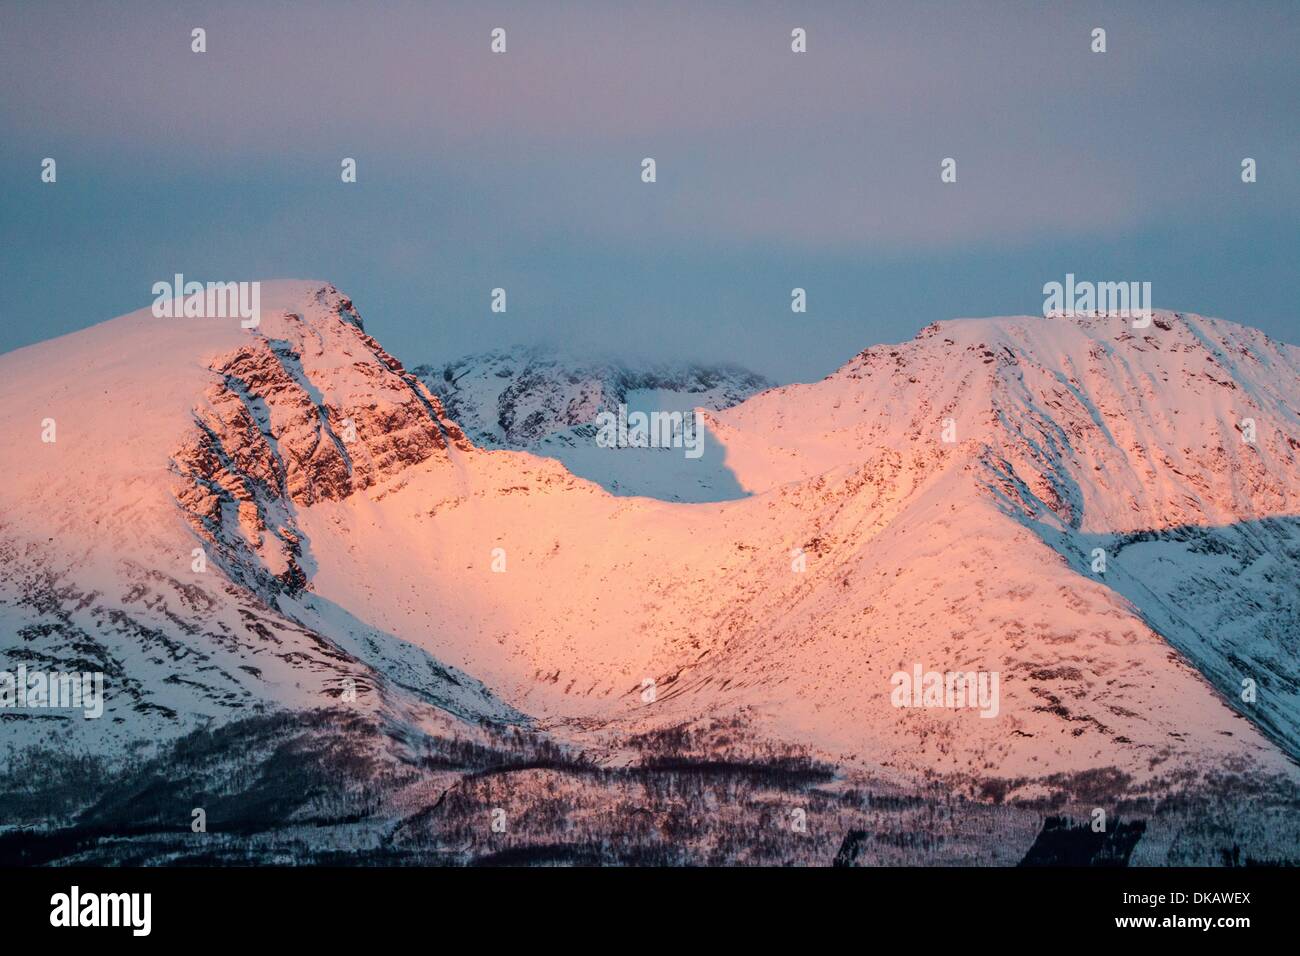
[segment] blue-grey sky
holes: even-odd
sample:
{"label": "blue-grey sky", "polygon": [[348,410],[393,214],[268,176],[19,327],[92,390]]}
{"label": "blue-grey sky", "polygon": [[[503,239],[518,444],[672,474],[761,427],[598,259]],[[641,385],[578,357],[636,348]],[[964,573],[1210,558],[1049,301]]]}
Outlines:
{"label": "blue-grey sky", "polygon": [[[783,381],[821,377],[870,344],[904,339],[935,319],[1042,311],[1042,285],[1072,272],[1082,279],[1152,281],[1154,305],[1224,316],[1296,342],[1300,225],[1300,4],[1292,2],[632,3],[0,3],[0,351],[55,336],[149,304],[152,284],[180,272],[194,279],[328,278],[353,296],[373,335],[409,365],[517,342],[554,341],[628,357],[734,360]],[[789,311],[793,286],[808,289],[808,313]],[[507,314],[489,312],[491,289],[507,288]],[[57,159],[58,183],[40,182],[41,159]],[[357,159],[358,183],[340,182],[342,158]],[[1241,158],[1257,159],[1258,182],[1241,183]],[[942,158],[957,159],[957,183],[940,183]],[[808,53],[790,52],[792,28],[806,28]],[[492,28],[507,29],[507,53],[489,51]],[[207,30],[207,53],[190,52],[191,28]],[[1090,52],[1092,28],[1107,29],[1107,53]],[[656,158],[658,182],[641,183],[641,159]]]}

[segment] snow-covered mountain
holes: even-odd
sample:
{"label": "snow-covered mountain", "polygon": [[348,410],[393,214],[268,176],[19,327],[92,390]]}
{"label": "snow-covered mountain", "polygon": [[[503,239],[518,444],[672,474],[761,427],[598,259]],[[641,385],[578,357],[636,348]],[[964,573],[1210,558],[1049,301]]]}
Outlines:
{"label": "snow-covered mountain", "polygon": [[681,396],[685,405],[720,411],[774,385],[759,375],[735,365],[705,365],[654,362],[635,367],[616,359],[575,358],[552,348],[524,346],[467,356],[443,365],[421,365],[412,370],[440,399],[448,413],[480,447],[528,449],[552,436],[593,422],[600,412],[616,410],[619,403],[636,407],[639,392]]}
{"label": "snow-covered mountain", "polygon": [[[728,448],[728,461],[751,492],[866,472],[874,483],[903,489],[892,524],[942,544],[946,573],[936,582],[919,558],[904,562],[898,574],[921,594],[956,585],[988,592],[977,604],[954,596],[952,607],[967,607],[987,636],[1034,635],[1030,620],[988,599],[998,593],[1045,608],[1036,635],[1055,651],[1036,663],[1003,656],[1008,667],[1029,668],[1026,690],[1083,724],[1083,715],[1068,703],[1115,689],[1095,680],[1117,664],[1098,648],[1094,675],[1077,666],[1081,645],[1100,635],[1125,646],[1149,628],[1178,649],[1231,705],[1296,756],[1300,754],[1300,524],[1300,350],[1233,323],[1188,314],[1160,313],[1145,331],[1111,318],[970,320],[935,324],[906,345],[873,347],[820,384],[777,390],[718,416],[713,426]],[[1061,628],[1093,595],[1136,620],[1137,629]],[[1100,729],[1128,706],[1117,703],[1089,714]],[[943,617],[940,607],[919,616],[913,607],[907,617],[932,621]],[[1054,599],[1041,606],[1051,579],[1060,577]],[[1243,682],[1254,682],[1256,697],[1247,703]],[[962,553],[971,556],[960,574],[953,564]],[[1031,569],[1034,583],[1012,584]],[[967,526],[985,520],[998,532]],[[932,511],[915,513],[923,500]]]}
{"label": "snow-covered mountain", "polygon": [[722,460],[722,450],[705,429],[702,455],[687,460],[679,449],[625,447],[610,455],[594,441],[601,413],[617,414],[621,405],[630,414],[658,412],[693,414],[695,409],[720,410],[734,405],[774,384],[757,374],[737,366],[654,362],[634,367],[620,360],[577,358],[551,348],[519,347],[463,357],[442,366],[422,365],[412,370],[442,402],[448,414],[479,447],[524,450],[559,460],[574,474],[594,481],[615,495],[640,495],[672,501],[724,500],[744,495]]}
{"label": "snow-covered mountain", "polygon": [[[508,354],[411,374],[366,333],[349,299],[324,282],[263,283],[261,326],[245,331],[232,319],[156,319],[146,310],[0,358],[0,656],[0,667],[92,668],[108,675],[108,718],[96,722],[33,711],[0,713],[6,752],[48,747],[123,760],[257,716],[323,714],[333,732],[360,720],[388,755],[359,798],[384,854],[409,827],[434,842],[422,815],[452,784],[443,776],[514,764],[564,776],[558,752],[584,754],[566,785],[602,820],[628,796],[616,769],[644,757],[736,761],[748,781],[758,754],[800,754],[774,771],[781,788],[834,779],[912,793],[937,783],[947,798],[1074,801],[1147,797],[1232,784],[1271,800],[1300,783],[1300,349],[1223,320],[1163,313],[1144,331],[1116,319],[1006,318],[941,322],[902,345],[871,347],[821,382],[770,389],[733,404],[763,383],[740,372],[637,373]],[[600,464],[629,450],[596,447],[583,422],[645,388],[706,407],[711,448],[739,493],[691,503],[611,492],[548,453],[560,439]],[[999,674],[996,716],[965,708],[896,706],[894,675],[922,669]],[[771,849],[778,859],[819,859],[863,825],[853,789],[819,796],[829,843]],[[1022,808],[1013,827],[973,849],[953,834],[945,860],[1018,860],[1042,819]],[[1272,805],[1217,832],[1214,840],[1253,840]],[[1153,863],[1205,854],[1145,837]],[[712,841],[755,824],[711,814]],[[1300,840],[1285,824],[1268,838],[1295,857]],[[499,791],[466,786],[479,801],[506,800]]]}
{"label": "snow-covered mountain", "polygon": [[200,726],[274,709],[324,706],[354,687],[361,709],[401,712],[408,721],[453,715],[506,717],[514,713],[469,677],[444,668],[416,647],[374,630],[308,589],[316,558],[295,520],[298,508],[356,493],[420,461],[453,472],[452,453],[464,436],[440,414],[436,401],[365,333],[348,299],[326,284],[264,283],[263,321],[253,335],[221,319],[159,320],[147,310],[3,356],[3,458],[10,472],[0,499],[0,669],[100,671],[109,685],[105,718],[96,722],[55,710],[5,714],[3,750],[61,740],[102,754],[175,737]]}

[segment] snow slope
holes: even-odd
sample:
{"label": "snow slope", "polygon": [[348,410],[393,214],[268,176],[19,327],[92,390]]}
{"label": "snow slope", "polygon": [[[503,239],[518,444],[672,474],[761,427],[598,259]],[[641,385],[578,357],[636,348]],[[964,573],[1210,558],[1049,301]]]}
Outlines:
{"label": "snow slope", "polygon": [[[613,494],[546,456],[476,447],[433,393],[365,334],[350,302],[328,285],[276,285],[257,331],[138,314],[1,358],[4,460],[20,463],[1,495],[5,617],[7,659],[36,650],[54,659],[93,645],[136,684],[141,699],[117,705],[126,732],[155,732],[146,704],[162,702],[180,719],[213,719],[245,706],[305,706],[354,673],[372,705],[444,720],[525,713],[588,743],[708,715],[742,715],[759,734],[810,746],[833,759],[895,774],[1037,779],[1109,768],[1139,781],[1216,770],[1293,773],[1298,740],[1295,534],[1300,350],[1223,321],[1165,314],[1141,334],[1112,320],[989,319],[941,323],[903,345],[871,348],[822,382],[767,391],[708,417],[726,466],[747,496],[692,504]],[[926,669],[999,672],[999,712],[894,707],[890,675],[919,663]],[[41,447],[38,423],[49,414],[61,421],[58,444]],[[210,555],[206,577],[189,572],[193,546]],[[1241,680],[1257,682],[1256,701],[1240,700]],[[1091,570],[1096,547],[1109,559],[1104,574]],[[1253,444],[1236,429],[1253,418]]]}
{"label": "snow slope", "polygon": [[[1294,754],[1300,753],[1300,686],[1297,666],[1300,577],[1297,518],[1300,505],[1300,350],[1244,326],[1189,314],[1159,313],[1144,331],[1110,318],[969,320],[936,324],[905,345],[870,348],[821,384],[777,390],[718,416],[713,426],[728,445],[728,462],[751,491],[858,463],[883,449],[928,448],[941,459],[965,455],[988,501],[1038,536],[1077,574],[1106,584],[1207,675],[1224,695]],[[1267,688],[1249,705],[1240,699],[1245,679]],[[1107,571],[1093,572],[1098,547],[1107,554]],[[957,442],[942,444],[944,421],[951,421]],[[956,355],[955,373],[941,374]]]}
{"label": "snow slope", "polygon": [[[416,721],[515,714],[467,676],[448,671],[422,651],[357,621],[322,597],[301,592],[303,567],[311,568],[310,544],[295,531],[294,511],[305,502],[345,494],[417,460],[436,459],[450,469],[448,444],[463,438],[431,411],[435,404],[365,335],[347,299],[324,283],[262,283],[262,325],[248,332],[234,319],[159,319],[144,310],[0,357],[0,453],[7,475],[0,489],[0,670],[85,670],[105,673],[108,703],[103,720],[87,720],[75,712],[35,709],[4,714],[2,748],[64,744],[106,754],[175,736],[199,726],[273,709],[319,707],[340,699],[350,679],[362,708]],[[334,423],[353,417],[362,438],[342,451],[329,437]],[[205,571],[195,572],[195,547],[204,549]],[[54,420],[55,442],[41,440],[48,419]]]}

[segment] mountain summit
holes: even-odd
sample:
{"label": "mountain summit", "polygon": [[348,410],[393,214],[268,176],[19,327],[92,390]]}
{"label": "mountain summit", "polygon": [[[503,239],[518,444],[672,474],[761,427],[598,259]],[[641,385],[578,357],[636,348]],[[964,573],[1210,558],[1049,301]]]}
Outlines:
{"label": "mountain summit", "polygon": [[[263,283],[261,325],[248,331],[225,319],[156,319],[146,310],[0,357],[0,450],[9,471],[0,493],[0,667],[78,668],[106,674],[107,721],[83,721],[35,711],[2,715],[7,753],[45,747],[97,752],[126,766],[133,754],[259,715],[328,714],[331,725],[362,721],[392,760],[378,786],[474,763],[468,755],[528,733],[612,767],[648,740],[691,740],[702,759],[788,747],[837,769],[907,789],[932,781],[970,798],[1040,799],[1103,777],[1121,791],[1151,795],[1226,775],[1268,793],[1296,783],[1300,740],[1300,349],[1223,320],[1163,312],[1143,331],[1117,319],[989,318],[936,323],[905,344],[871,347],[820,382],[775,388],[740,370],[567,366],[551,355],[509,352],[409,372],[366,333],[351,300],[324,282]],[[636,400],[701,407],[714,457],[737,492],[687,504],[607,486],[620,449],[590,445],[589,414]],[[934,673],[998,695],[979,709],[897,686]],[[566,467],[560,447],[590,458],[603,474]],[[462,740],[452,757],[429,740]]]}

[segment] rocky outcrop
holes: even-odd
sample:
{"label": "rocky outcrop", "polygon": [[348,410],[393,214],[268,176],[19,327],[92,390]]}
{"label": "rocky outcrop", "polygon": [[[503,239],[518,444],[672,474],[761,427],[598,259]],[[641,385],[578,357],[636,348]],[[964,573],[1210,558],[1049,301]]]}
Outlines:
{"label": "rocky outcrop", "polygon": [[217,357],[208,365],[215,378],[193,412],[193,430],[172,458],[175,497],[198,535],[229,574],[262,592],[298,591],[308,583],[310,560],[295,521],[295,508],[326,500],[338,500],[396,476],[407,467],[431,459],[447,459],[452,449],[471,447],[461,431],[445,414],[438,398],[367,334],[351,302],[331,286],[323,286],[304,298],[299,308],[267,316],[243,346]]}

